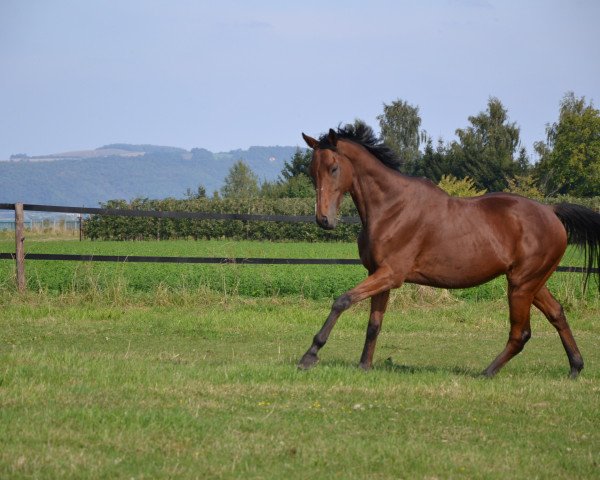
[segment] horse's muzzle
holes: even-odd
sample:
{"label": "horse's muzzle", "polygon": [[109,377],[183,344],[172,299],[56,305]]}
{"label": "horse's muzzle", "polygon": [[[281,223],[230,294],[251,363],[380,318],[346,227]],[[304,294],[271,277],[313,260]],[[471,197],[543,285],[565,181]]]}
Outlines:
{"label": "horse's muzzle", "polygon": [[322,228],[327,230],[331,230],[335,228],[337,222],[337,218],[329,219],[327,216],[323,215],[317,215],[316,217],[316,221],[318,225]]}

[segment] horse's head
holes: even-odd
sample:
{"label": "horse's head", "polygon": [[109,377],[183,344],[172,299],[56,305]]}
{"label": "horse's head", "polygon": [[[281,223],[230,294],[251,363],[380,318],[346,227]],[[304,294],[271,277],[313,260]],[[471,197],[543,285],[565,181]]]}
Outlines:
{"label": "horse's head", "polygon": [[352,185],[353,176],[351,163],[347,157],[338,151],[338,139],[334,130],[330,129],[325,141],[319,141],[306,135],[302,134],[308,146],[313,149],[313,156],[310,168],[310,172],[316,191],[316,221],[323,229],[333,229],[337,224],[337,216],[341,202],[345,193],[349,191]]}

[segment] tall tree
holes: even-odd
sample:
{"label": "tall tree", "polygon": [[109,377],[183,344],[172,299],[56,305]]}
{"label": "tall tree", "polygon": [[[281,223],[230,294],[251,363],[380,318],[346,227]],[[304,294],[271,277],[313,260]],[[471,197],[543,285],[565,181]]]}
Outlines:
{"label": "tall tree", "polygon": [[258,196],[259,190],[258,177],[253,173],[251,169],[244,161],[240,159],[230,168],[229,172],[224,181],[224,185],[221,189],[221,195],[225,198],[244,198]]}
{"label": "tall tree", "polygon": [[290,161],[285,161],[284,166],[281,172],[281,176],[283,177],[283,181],[289,180],[294,177],[301,175],[309,176],[309,169],[312,158],[312,150],[302,150],[298,148],[292,157]]}
{"label": "tall tree", "polygon": [[312,159],[312,150],[302,150],[298,148],[289,161],[285,161],[284,166],[277,182],[264,182],[261,186],[261,196],[273,198],[304,198],[314,196],[314,187],[309,176],[309,170]]}
{"label": "tall tree", "polygon": [[443,140],[439,138],[436,146],[434,147],[432,138],[427,135],[425,146],[423,151],[407,173],[413,176],[425,177],[437,183],[441,180],[442,176],[446,174],[451,174],[452,169],[448,162],[448,154],[446,145],[444,145]]}
{"label": "tall tree", "polygon": [[577,98],[573,92],[568,92],[561,101],[558,121],[546,127],[546,142],[537,142],[534,147],[540,158],[536,172],[543,190],[547,195],[557,193],[581,196],[589,196],[600,195],[600,111],[593,107],[592,102],[586,103],[585,97]]}
{"label": "tall tree", "polygon": [[377,117],[380,125],[381,132],[381,136],[385,143],[394,150],[403,161],[405,172],[410,172],[413,165],[419,157],[419,146],[422,135],[420,131],[421,121],[419,114],[419,107],[411,105],[407,102],[399,99],[389,104],[383,104],[383,113]]}
{"label": "tall tree", "polygon": [[509,122],[507,111],[498,98],[492,97],[488,101],[487,110],[468,118],[471,125],[463,129],[457,129],[458,142],[452,142],[449,153],[454,175],[460,178],[468,176],[474,180],[478,188],[493,191],[501,191],[508,186],[508,179],[512,178],[517,174],[523,173],[523,164],[527,164],[525,152],[521,149],[518,156],[516,156],[520,141],[520,130],[515,122]]}
{"label": "tall tree", "polygon": [[196,191],[195,192],[190,188],[189,187],[186,191],[186,198],[191,199],[189,200],[197,199],[206,198],[207,196],[205,187],[203,185],[199,185]]}

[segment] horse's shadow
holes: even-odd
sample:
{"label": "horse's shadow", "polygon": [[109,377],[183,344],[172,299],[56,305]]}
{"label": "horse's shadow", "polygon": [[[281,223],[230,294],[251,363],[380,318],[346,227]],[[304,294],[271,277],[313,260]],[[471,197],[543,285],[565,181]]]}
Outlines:
{"label": "horse's shadow", "polygon": [[[422,374],[426,373],[435,374],[447,374],[471,378],[485,378],[481,370],[477,370],[472,368],[457,366],[414,365],[400,364],[395,362],[390,358],[380,362],[374,363],[371,369],[364,373],[373,372],[386,371],[404,375]],[[341,367],[349,369],[361,369],[356,363],[343,360],[334,359],[320,362],[319,365],[323,367]]]}
{"label": "horse's shadow", "polygon": [[482,370],[458,366],[453,366],[443,367],[431,365],[414,365],[398,364],[389,359],[385,360],[385,361],[374,366],[374,369],[378,370],[389,371],[401,374],[411,374],[430,373],[437,374],[441,373],[472,378],[483,378]]}

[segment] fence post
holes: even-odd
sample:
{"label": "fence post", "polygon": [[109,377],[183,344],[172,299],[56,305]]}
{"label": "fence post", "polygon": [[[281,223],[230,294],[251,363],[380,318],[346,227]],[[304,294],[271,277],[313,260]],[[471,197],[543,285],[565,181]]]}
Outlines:
{"label": "fence post", "polygon": [[15,246],[16,270],[17,288],[20,293],[24,293],[26,285],[25,274],[25,262],[24,239],[25,241],[24,232],[24,222],[23,203],[15,203]]}

